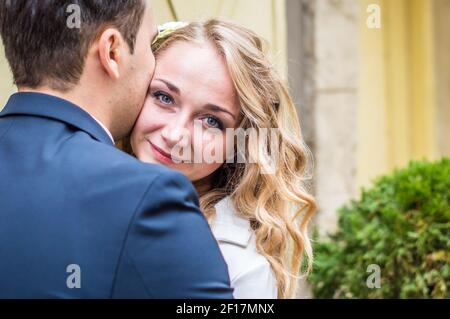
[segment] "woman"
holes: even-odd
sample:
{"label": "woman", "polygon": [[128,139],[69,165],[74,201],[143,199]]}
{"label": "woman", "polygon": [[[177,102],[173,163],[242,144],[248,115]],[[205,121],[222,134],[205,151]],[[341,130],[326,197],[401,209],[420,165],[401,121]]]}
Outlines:
{"label": "woman", "polygon": [[[308,152],[303,140],[294,105],[285,86],[268,60],[261,39],[251,31],[234,23],[218,20],[210,20],[204,23],[174,24],[159,36],[153,47],[157,63],[154,78],[149,90],[148,97],[131,136],[131,146],[134,154],[142,161],[166,165],[185,174],[193,183],[199,194],[201,208],[209,222],[228,266],[235,298],[287,298],[293,296],[305,253],[309,272],[312,262],[312,251],[307,232],[308,223],[315,210],[315,201],[302,189]],[[243,132],[253,130],[249,135],[232,135],[227,132],[237,129]],[[263,138],[252,140],[252,136],[258,136]],[[237,146],[232,142],[241,139]],[[270,160],[277,157],[275,165]]]}

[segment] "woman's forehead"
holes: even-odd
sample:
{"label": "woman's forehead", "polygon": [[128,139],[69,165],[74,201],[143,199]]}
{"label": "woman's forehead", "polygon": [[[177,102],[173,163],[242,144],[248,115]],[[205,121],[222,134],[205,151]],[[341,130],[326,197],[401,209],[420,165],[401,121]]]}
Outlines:
{"label": "woman's forehead", "polygon": [[193,94],[198,91],[199,94],[210,95],[220,99],[235,100],[235,90],[233,81],[229,73],[225,60],[213,45],[205,43],[202,44],[179,41],[169,47],[157,57],[156,64],[155,79],[164,79],[179,88],[182,94]]}
{"label": "woman's forehead", "polygon": [[156,60],[158,71],[165,73],[186,73],[186,75],[193,74],[201,74],[205,77],[215,75],[215,77],[228,77],[228,69],[225,61],[216,48],[211,44],[204,42],[200,44],[183,41],[179,41],[172,44],[157,56]]}

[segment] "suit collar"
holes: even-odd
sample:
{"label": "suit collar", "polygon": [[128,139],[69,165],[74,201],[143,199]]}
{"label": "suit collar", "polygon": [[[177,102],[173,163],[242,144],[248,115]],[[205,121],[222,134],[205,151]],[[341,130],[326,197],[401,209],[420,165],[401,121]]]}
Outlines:
{"label": "suit collar", "polygon": [[81,130],[87,133],[93,138],[105,144],[114,145],[107,133],[91,115],[76,105],[66,100],[50,95],[39,93],[25,92],[21,92],[12,95],[6,105],[4,109],[0,114],[0,117],[11,115],[23,115],[44,117],[55,120],[61,121],[76,127]]}

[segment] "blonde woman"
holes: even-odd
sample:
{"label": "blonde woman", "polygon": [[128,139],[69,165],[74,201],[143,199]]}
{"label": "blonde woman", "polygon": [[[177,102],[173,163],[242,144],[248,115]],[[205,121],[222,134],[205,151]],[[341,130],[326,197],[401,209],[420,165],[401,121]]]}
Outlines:
{"label": "blonde woman", "polygon": [[[228,267],[235,298],[288,298],[293,296],[303,261],[303,256],[307,257],[307,272],[312,266],[312,251],[307,232],[308,223],[315,210],[315,201],[303,188],[308,153],[303,141],[295,108],[286,88],[267,58],[261,38],[251,31],[233,23],[214,19],[203,23],[169,24],[153,45],[157,65],[145,105],[130,138],[133,154],[142,161],[166,165],[185,174],[193,183],[200,195],[200,206],[210,224]],[[227,131],[236,129],[251,130],[266,138],[251,142],[251,135],[244,135],[244,142],[238,147],[233,142],[236,138]],[[267,154],[277,156],[276,165],[270,165]],[[219,160],[211,161],[204,157],[209,154]],[[237,161],[240,156],[246,161]]]}

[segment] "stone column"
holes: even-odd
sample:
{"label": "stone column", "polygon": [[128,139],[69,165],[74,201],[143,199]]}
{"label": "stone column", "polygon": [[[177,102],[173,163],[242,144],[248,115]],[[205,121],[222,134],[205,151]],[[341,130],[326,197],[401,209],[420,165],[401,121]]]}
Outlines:
{"label": "stone column", "polygon": [[358,76],[359,59],[358,55],[359,37],[359,18],[360,8],[357,0],[287,0],[288,40],[288,69],[291,91],[297,104],[304,136],[315,157],[314,192],[319,204],[319,210],[316,221],[322,234],[335,231],[337,223],[336,209],[356,194],[356,144]]}
{"label": "stone column", "polygon": [[[288,28],[288,70],[291,92],[296,102],[305,139],[312,151],[315,158],[315,164],[313,188],[319,207],[314,224],[318,226],[321,235],[335,231],[337,227],[337,209],[356,195],[356,160],[358,71],[359,65],[358,49],[359,43],[359,18],[360,8],[357,0],[286,0]],[[301,282],[298,293],[298,298],[311,298],[312,294],[306,283]]]}
{"label": "stone column", "polygon": [[356,194],[356,145],[358,76],[359,60],[358,54],[359,38],[359,3],[355,0],[321,0],[316,2],[315,26],[316,98],[314,107],[316,139],[315,147],[316,165],[316,195],[319,206],[319,212],[316,220],[322,235],[337,229],[337,217],[336,210]]}

